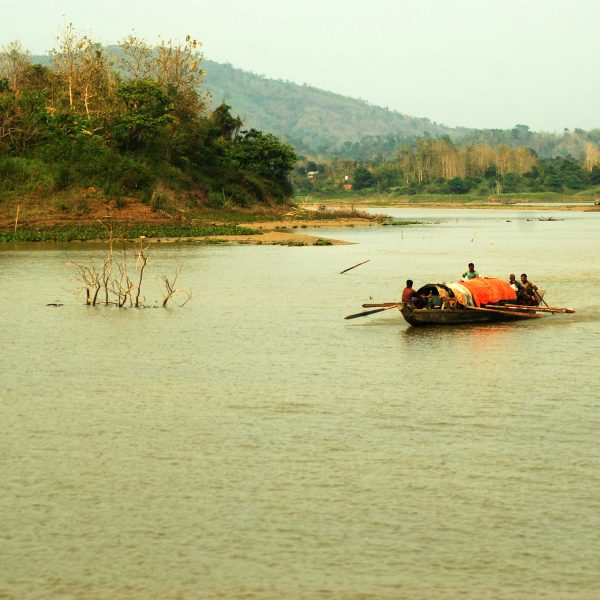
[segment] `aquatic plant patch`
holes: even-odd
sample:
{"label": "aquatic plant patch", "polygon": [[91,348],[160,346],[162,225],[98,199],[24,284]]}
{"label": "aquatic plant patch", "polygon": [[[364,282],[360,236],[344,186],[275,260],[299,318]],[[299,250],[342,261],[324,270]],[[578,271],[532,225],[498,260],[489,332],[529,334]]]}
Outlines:
{"label": "aquatic plant patch", "polygon": [[[171,238],[196,237],[200,238],[236,235],[242,235],[247,236],[259,234],[260,230],[232,225],[187,226],[178,224],[137,224],[132,226],[122,225],[115,225],[112,230],[113,239],[162,238]],[[0,242],[38,242],[51,241],[62,242],[99,240],[108,239],[110,235],[110,229],[100,224],[83,224],[68,227],[58,226],[34,230],[0,231]]]}

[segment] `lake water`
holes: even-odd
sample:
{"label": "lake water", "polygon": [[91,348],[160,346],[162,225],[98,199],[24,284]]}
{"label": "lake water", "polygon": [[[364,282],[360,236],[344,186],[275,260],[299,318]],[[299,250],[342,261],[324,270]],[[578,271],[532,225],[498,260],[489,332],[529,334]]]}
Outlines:
{"label": "lake water", "polygon": [[[76,287],[64,246],[0,246],[0,432],[0,598],[371,599],[596,599],[600,597],[600,381],[597,374],[600,351],[600,213],[388,209],[396,216],[428,219],[431,225],[316,230],[321,234],[356,242],[350,246],[304,247],[154,245],[145,294],[149,301],[161,298],[157,278],[182,263],[181,285],[194,292],[185,308],[134,310],[85,306],[69,292]],[[553,305],[574,307],[576,315],[549,315],[536,321],[461,328],[412,329],[395,310],[345,322],[365,302],[397,300],[408,277],[417,284],[458,278],[471,260],[484,276],[527,272]],[[103,250],[82,244],[68,245],[67,254],[78,261],[100,260]],[[341,270],[368,258],[369,262],[341,276]],[[64,307],[46,307],[59,299]]]}

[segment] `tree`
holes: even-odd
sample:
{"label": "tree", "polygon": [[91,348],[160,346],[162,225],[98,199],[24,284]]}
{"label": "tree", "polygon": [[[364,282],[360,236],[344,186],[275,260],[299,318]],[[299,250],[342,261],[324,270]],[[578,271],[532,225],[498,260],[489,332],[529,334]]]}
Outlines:
{"label": "tree", "polygon": [[354,170],[353,177],[353,189],[359,190],[371,187],[375,182],[374,178],[372,174],[367,168],[363,167],[359,167]]}
{"label": "tree", "polygon": [[585,147],[584,168],[591,172],[596,166],[600,165],[600,150],[594,143],[586,142]]}
{"label": "tree", "polygon": [[470,185],[469,181],[460,177],[455,177],[448,180],[447,184],[449,192],[453,194],[463,194],[467,193],[470,189]]}
{"label": "tree", "polygon": [[30,64],[24,71],[21,78],[22,84],[22,89],[26,91],[46,92],[48,96],[52,87],[52,79],[53,75],[51,69],[45,65],[37,64]]}
{"label": "tree", "polygon": [[183,43],[176,43],[170,39],[166,41],[161,39],[157,47],[153,48],[146,42],[130,35],[119,43],[120,51],[117,62],[123,77],[127,80],[153,80],[167,93],[172,97],[176,113],[182,111],[189,115],[204,113],[207,97],[199,91],[206,73],[201,67],[203,56],[201,50],[202,43],[188,35]]}
{"label": "tree", "polygon": [[68,111],[78,114],[84,115],[89,119],[92,115],[96,116],[102,111],[105,115],[112,105],[111,100],[116,88],[116,79],[113,73],[113,64],[101,46],[95,43],[88,36],[79,36],[71,23],[58,38],[59,47],[50,51],[54,76],[57,84],[55,89],[54,110],[61,110],[65,107]]}
{"label": "tree", "polygon": [[41,92],[24,92],[18,97],[12,94],[0,94],[0,144],[5,144],[11,153],[19,155],[28,147],[41,141],[46,133],[47,117],[45,104],[46,96]]}
{"label": "tree", "polygon": [[156,67],[156,78],[161,85],[172,89],[177,93],[189,90],[198,91],[206,73],[201,67],[203,55],[200,51],[202,43],[187,34],[184,43],[175,43],[170,39],[166,42],[162,40],[157,48],[155,61]]}
{"label": "tree", "polygon": [[228,156],[239,165],[241,169],[257,174],[272,182],[280,192],[276,195],[281,199],[291,195],[292,191],[289,175],[293,168],[297,159],[296,154],[292,147],[282,143],[273,134],[265,134],[259,131],[253,129],[239,135],[234,140]]}
{"label": "tree", "polygon": [[128,149],[136,149],[148,144],[160,136],[162,128],[173,120],[171,100],[156,83],[149,81],[133,81],[121,84],[117,94],[123,105],[124,111],[117,120],[113,129],[113,134],[122,147]]}
{"label": "tree", "polygon": [[153,50],[151,46],[144,40],[142,40],[133,35],[130,35],[119,43],[119,47],[120,51],[117,56],[116,62],[122,77],[126,80],[152,80],[155,76],[155,66]]}
{"label": "tree", "polygon": [[0,80],[5,79],[9,87],[16,96],[20,95],[21,87],[21,82],[26,70],[31,64],[30,56],[19,41],[13,41],[6,46],[0,49]]}
{"label": "tree", "polygon": [[220,136],[227,140],[231,140],[238,135],[243,124],[243,121],[238,117],[233,117],[230,106],[223,102],[212,112],[210,119],[212,124],[217,128],[218,134]]}
{"label": "tree", "polygon": [[506,193],[517,192],[519,187],[519,177],[517,174],[510,172],[503,174],[502,181],[502,190]]}
{"label": "tree", "polygon": [[543,185],[547,188],[553,191],[558,191],[562,190],[563,185],[561,179],[557,174],[551,173],[546,176],[543,181]]}

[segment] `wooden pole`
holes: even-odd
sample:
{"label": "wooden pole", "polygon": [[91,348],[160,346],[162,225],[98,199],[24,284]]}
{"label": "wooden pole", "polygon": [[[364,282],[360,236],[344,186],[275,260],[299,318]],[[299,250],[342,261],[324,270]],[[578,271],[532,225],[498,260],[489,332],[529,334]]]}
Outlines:
{"label": "wooden pole", "polygon": [[543,298],[537,291],[538,290],[534,290],[534,293],[535,295],[541,303],[543,303],[547,308],[548,306],[548,305],[546,301]]}
{"label": "wooden pole", "polygon": [[357,267],[370,261],[370,259],[368,259],[366,260],[361,262],[342,271],[338,274],[342,274]]}
{"label": "wooden pole", "polygon": [[19,214],[20,210],[20,204],[17,204],[16,216],[15,219],[14,232],[16,233],[18,225]]}
{"label": "wooden pole", "polygon": [[505,309],[534,312],[540,312],[563,313],[575,313],[574,309],[563,307],[533,307],[517,305],[503,305],[502,308]]}

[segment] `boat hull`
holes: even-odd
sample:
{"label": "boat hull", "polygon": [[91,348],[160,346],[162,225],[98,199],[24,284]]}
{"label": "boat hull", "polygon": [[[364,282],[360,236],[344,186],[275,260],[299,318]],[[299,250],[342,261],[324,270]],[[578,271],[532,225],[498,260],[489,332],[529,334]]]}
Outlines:
{"label": "boat hull", "polygon": [[446,309],[427,308],[419,309],[409,304],[405,304],[399,309],[405,320],[411,325],[417,327],[439,325],[447,325],[480,324],[494,322],[522,320],[524,315],[521,313],[507,314],[506,312],[497,312],[493,310],[486,310],[462,308]]}

